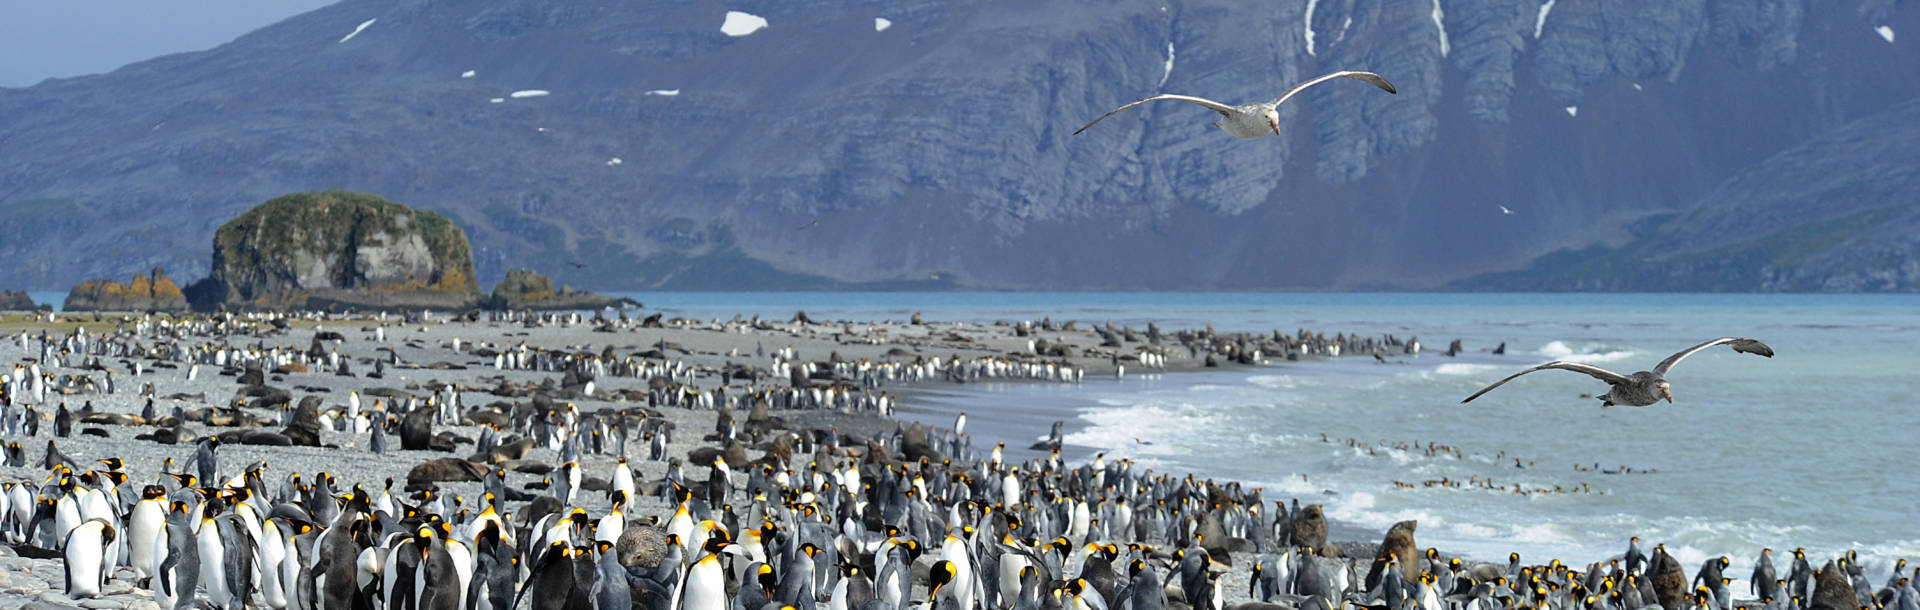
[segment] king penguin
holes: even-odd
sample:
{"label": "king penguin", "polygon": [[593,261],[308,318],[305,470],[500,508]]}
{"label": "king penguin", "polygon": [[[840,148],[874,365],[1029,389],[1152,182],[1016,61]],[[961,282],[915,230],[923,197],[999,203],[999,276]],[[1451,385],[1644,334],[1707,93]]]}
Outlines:
{"label": "king penguin", "polygon": [[670,610],[729,610],[731,605],[726,592],[726,573],[720,562],[718,555],[728,544],[724,536],[713,536],[703,547],[706,552],[687,569],[678,583]]}
{"label": "king penguin", "polygon": [[113,567],[108,551],[115,543],[116,529],[104,520],[95,518],[84,522],[69,532],[65,544],[66,594],[75,599],[101,596],[106,581]]}
{"label": "king penguin", "polygon": [[191,511],[184,502],[174,501],[170,505],[162,535],[155,548],[155,557],[158,563],[154,591],[155,599],[163,608],[189,608],[197,606],[194,593],[201,577],[201,563],[194,535]]}
{"label": "king penguin", "polygon": [[129,552],[129,561],[141,587],[152,588],[151,581],[157,570],[156,546],[162,543],[163,531],[166,525],[167,505],[165,488],[157,485],[149,485],[143,491],[141,500],[136,503],[129,518],[127,540]]}

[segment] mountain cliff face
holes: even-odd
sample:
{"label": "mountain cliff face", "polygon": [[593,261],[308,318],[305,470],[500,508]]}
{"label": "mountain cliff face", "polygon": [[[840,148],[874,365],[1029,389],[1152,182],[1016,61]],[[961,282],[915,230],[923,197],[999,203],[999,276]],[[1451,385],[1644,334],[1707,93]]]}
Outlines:
{"label": "mountain cliff face", "polygon": [[[1758,200],[1788,233],[1820,219],[1785,212],[1814,202],[1783,173],[1757,170],[1797,146],[1848,156],[1882,145],[1822,146],[1815,141],[1920,97],[1920,84],[1888,67],[1920,65],[1910,36],[1920,36],[1920,1],[1684,0],[1633,5],[1595,0],[985,1],[832,0],[709,2],[344,0],[207,51],[163,57],[104,74],[0,92],[0,257],[0,286],[53,287],[160,266],[196,276],[217,223],[280,193],[329,188],[376,192],[442,213],[470,232],[480,281],[494,281],[512,265],[565,270],[554,280],[604,289],[957,285],[1017,289],[1418,289],[1481,284],[1464,278],[1523,269],[1542,254],[1591,248],[1613,253],[1646,241],[1660,218],[1727,219],[1731,192],[1783,194]],[[1336,69],[1372,69],[1396,83],[1398,96],[1345,80],[1316,87],[1282,107],[1283,137],[1240,142],[1209,126],[1216,115],[1190,103],[1144,105],[1074,137],[1071,131],[1114,106],[1162,91],[1240,102],[1269,99],[1291,84]],[[1843,264],[1861,278],[1888,264],[1913,266],[1912,250],[1856,250],[1882,241],[1835,237],[1830,258],[1790,258],[1779,274],[1825,274],[1815,263]],[[1756,277],[1713,284],[1713,289],[1888,288],[1879,282],[1771,282]],[[740,37],[720,31],[731,9],[763,17],[768,26]],[[1894,222],[1911,222],[1917,193],[1902,186],[1890,201]],[[1632,290],[1644,284],[1629,272],[1610,285]],[[1884,176],[1856,175],[1862,183],[1912,184]]]}

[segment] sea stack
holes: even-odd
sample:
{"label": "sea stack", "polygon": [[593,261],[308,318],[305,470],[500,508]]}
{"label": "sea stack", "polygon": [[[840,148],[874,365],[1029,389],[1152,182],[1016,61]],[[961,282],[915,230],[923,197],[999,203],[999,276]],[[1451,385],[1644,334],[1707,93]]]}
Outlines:
{"label": "sea stack", "polygon": [[222,226],[215,234],[211,277],[190,289],[197,309],[317,309],[337,306],[378,309],[467,309],[481,302],[474,274],[470,245],[464,232],[442,215],[391,202],[374,195],[335,190],[292,194],[269,200]]}
{"label": "sea stack", "polygon": [[159,268],[148,273],[136,274],[130,282],[125,284],[105,279],[82,282],[71,290],[63,305],[64,311],[184,312],[188,310],[188,302],[181,288]]}
{"label": "sea stack", "polygon": [[496,286],[488,303],[489,308],[501,310],[584,310],[620,305],[639,305],[630,299],[616,299],[563,285],[556,289],[549,277],[529,270],[521,269],[510,269],[503,280]]}
{"label": "sea stack", "polygon": [[34,311],[38,308],[27,293],[23,291],[0,291],[0,311]]}

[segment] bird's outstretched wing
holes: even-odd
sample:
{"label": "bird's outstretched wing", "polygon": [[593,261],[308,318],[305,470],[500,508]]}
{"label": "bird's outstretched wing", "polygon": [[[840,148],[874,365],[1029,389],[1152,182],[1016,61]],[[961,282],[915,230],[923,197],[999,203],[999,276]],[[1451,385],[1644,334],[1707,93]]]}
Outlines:
{"label": "bird's outstretched wing", "polygon": [[1191,102],[1204,106],[1225,116],[1235,108],[1209,99],[1197,97],[1173,94],[1161,94],[1136,101],[1117,108],[1105,114],[1084,126],[1073,133],[1077,135],[1101,121],[1113,115],[1149,102],[1166,100]]}
{"label": "bird's outstretched wing", "polygon": [[1612,384],[1628,381],[1629,377],[1606,369],[1582,363],[1563,361],[1555,361],[1539,365],[1525,370],[1505,378],[1482,389],[1462,401],[1463,404],[1471,401],[1488,392],[1525,374],[1548,369],[1559,369],[1582,373]]}
{"label": "bird's outstretched wing", "polygon": [[1297,85],[1273,100],[1268,106],[1277,106],[1307,88],[1320,83],[1337,78],[1348,78],[1369,83],[1391,94],[1397,94],[1397,90],[1392,84],[1382,77],[1374,73],[1361,71],[1341,71],[1322,76]]}
{"label": "bird's outstretched wing", "polygon": [[1737,352],[1757,354],[1766,357],[1771,357],[1775,354],[1770,347],[1759,341],[1746,338],[1724,337],[1708,341],[1674,354],[1655,366],[1654,372],[1664,376],[1672,367],[1685,358],[1697,352],[1722,344],[1729,344]]}

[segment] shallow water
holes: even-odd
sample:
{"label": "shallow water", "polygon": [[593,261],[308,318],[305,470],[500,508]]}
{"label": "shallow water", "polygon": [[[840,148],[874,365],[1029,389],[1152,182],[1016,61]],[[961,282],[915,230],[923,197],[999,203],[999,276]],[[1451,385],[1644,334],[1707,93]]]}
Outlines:
{"label": "shallow water", "polygon": [[[814,318],[905,318],[919,310],[928,320],[1070,319],[1169,328],[1213,325],[1220,330],[1310,330],[1421,337],[1427,352],[1383,365],[1366,358],[1086,382],[1078,387],[1037,384],[976,384],[961,392],[941,390],[910,416],[945,423],[955,411],[972,412],[975,438],[1002,437],[1023,446],[1054,418],[1075,417],[1078,428],[1066,440],[1168,471],[1244,480],[1327,505],[1330,517],[1377,531],[1400,519],[1420,519],[1419,542],[1482,558],[1503,558],[1508,551],[1583,564],[1620,553],[1629,535],[1666,544],[1687,566],[1725,553],[1740,574],[1762,547],[1800,547],[1822,554],[1858,550],[1869,567],[1883,571],[1895,557],[1920,557],[1920,477],[1913,476],[1915,426],[1910,416],[1920,384],[1920,297],[1867,295],[1594,295],[837,293],[757,295],[634,294],[649,305],[709,318],[743,311],[784,319],[802,307]],[[1725,335],[1759,337],[1779,352],[1770,360],[1721,348],[1689,358],[1671,373],[1677,403],[1645,408],[1602,408],[1580,394],[1603,392],[1607,386],[1583,375],[1549,370],[1522,378],[1465,406],[1458,402],[1485,384],[1547,359],[1576,359],[1632,373],[1702,340]],[[1592,493],[1533,493],[1464,488],[1395,487],[1440,478],[1490,478],[1501,487],[1590,489]],[[1457,446],[1465,459],[1378,447],[1398,442]],[[1576,471],[1575,464],[1659,470],[1655,475]],[[1468,352],[1454,359],[1436,351],[1461,338]],[[1336,442],[1349,437],[1373,444],[1371,451]],[[1502,340],[1509,344],[1505,356],[1487,352]]]}

